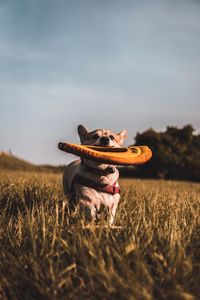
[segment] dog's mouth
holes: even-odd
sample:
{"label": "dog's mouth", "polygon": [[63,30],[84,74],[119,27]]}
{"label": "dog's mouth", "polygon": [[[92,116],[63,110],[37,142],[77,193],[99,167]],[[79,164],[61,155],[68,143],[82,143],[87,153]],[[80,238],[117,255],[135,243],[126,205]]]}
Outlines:
{"label": "dog's mouth", "polygon": [[127,147],[116,147],[112,146],[104,147],[98,146],[100,145],[96,146],[95,145],[93,146],[89,146],[87,147],[97,151],[106,152],[127,152]]}
{"label": "dog's mouth", "polygon": [[100,144],[100,146],[105,147],[114,147],[114,145],[110,145],[109,143],[105,144]]}
{"label": "dog's mouth", "polygon": [[113,145],[109,145],[109,143],[107,144],[95,144],[94,146],[102,147],[109,148],[115,148],[115,146]]}

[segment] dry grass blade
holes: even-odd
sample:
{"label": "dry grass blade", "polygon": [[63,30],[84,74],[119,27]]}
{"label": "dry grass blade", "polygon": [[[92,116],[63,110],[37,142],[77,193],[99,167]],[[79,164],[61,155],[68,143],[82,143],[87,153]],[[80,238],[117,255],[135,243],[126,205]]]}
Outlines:
{"label": "dry grass blade", "polygon": [[200,184],[181,182],[145,180],[120,180],[123,191],[114,226],[110,227],[104,224],[86,226],[81,219],[70,212],[66,199],[63,194],[61,183],[61,175],[19,173],[10,172],[0,174],[0,241],[1,245],[0,260],[0,299],[64,299],[102,299],[106,300],[117,299],[129,299],[160,300],[175,299],[189,300],[198,299],[200,294],[200,243],[199,239],[200,233]]}

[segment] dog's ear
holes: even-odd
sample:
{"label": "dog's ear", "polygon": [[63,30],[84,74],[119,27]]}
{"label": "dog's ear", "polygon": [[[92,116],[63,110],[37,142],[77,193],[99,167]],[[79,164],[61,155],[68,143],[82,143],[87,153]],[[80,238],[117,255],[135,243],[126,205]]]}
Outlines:
{"label": "dog's ear", "polygon": [[83,142],[85,138],[88,133],[89,132],[87,128],[82,125],[79,125],[77,129],[81,142]]}
{"label": "dog's ear", "polygon": [[123,142],[126,137],[127,139],[127,130],[123,129],[125,130],[122,130],[119,134],[118,132],[118,136],[120,137],[120,145],[123,145]]}

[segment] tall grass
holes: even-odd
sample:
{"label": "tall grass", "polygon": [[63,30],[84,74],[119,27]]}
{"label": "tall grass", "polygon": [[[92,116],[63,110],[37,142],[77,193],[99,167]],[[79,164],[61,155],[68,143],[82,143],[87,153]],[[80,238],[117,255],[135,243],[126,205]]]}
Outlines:
{"label": "tall grass", "polygon": [[190,300],[200,298],[200,242],[199,238],[200,230],[200,184],[144,180],[120,180],[123,191],[118,209],[115,224],[121,226],[112,229],[104,226],[86,228],[79,216],[73,214],[68,208],[68,201],[63,195],[61,183],[61,175],[3,172],[0,176],[0,209],[1,213],[0,230],[1,255],[0,260],[0,298],[5,299],[143,299],[181,299]]}

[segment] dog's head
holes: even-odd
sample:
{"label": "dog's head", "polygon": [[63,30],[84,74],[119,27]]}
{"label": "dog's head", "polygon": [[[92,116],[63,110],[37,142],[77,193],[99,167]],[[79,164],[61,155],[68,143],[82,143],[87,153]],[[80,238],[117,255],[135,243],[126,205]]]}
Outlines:
{"label": "dog's head", "polygon": [[127,136],[127,130],[123,130],[119,133],[117,134],[111,131],[112,130],[100,129],[90,131],[85,127],[83,125],[79,125],[78,128],[78,132],[81,142],[81,144],[86,145],[98,146],[111,147],[122,147],[124,140]]}

